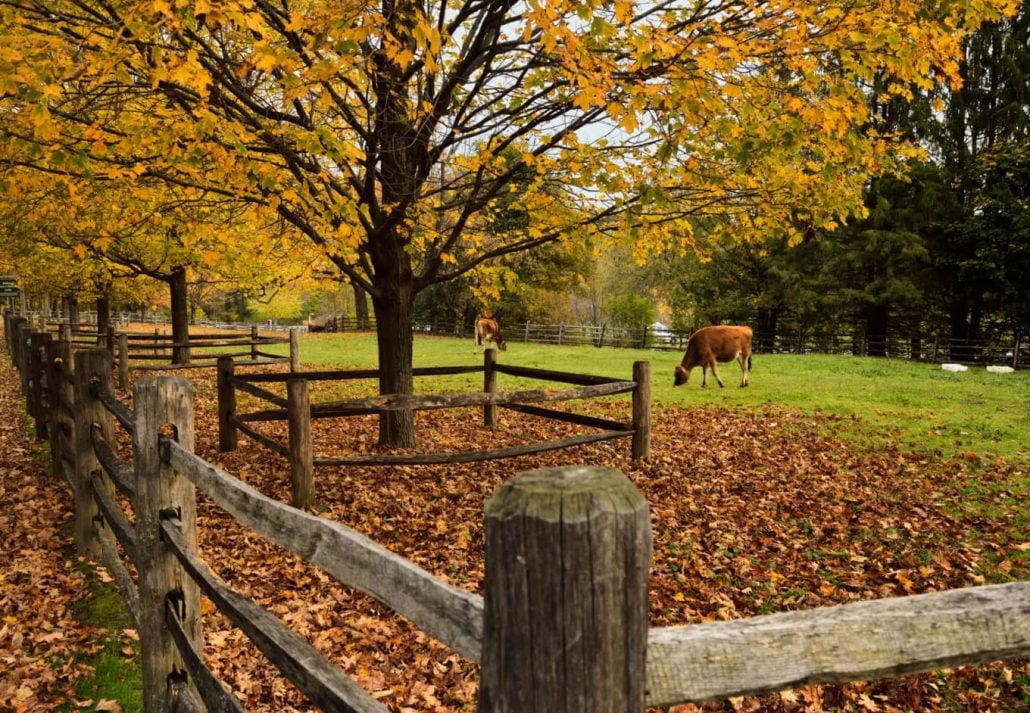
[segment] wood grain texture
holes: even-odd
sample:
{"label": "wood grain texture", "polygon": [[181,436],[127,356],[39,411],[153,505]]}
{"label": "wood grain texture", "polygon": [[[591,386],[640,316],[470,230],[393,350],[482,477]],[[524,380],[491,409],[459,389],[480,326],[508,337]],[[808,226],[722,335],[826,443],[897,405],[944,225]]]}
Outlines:
{"label": "wood grain texture", "polygon": [[91,436],[95,456],[120,492],[130,495],[135,494],[135,472],[129,464],[119,458],[110,444],[104,439],[100,429],[94,425],[91,429]]}
{"label": "wood grain texture", "polygon": [[140,561],[134,526],[130,523],[108,489],[108,483],[96,472],[91,479],[94,498],[102,516],[104,524],[109,527],[118,543],[135,566],[139,567]]}
{"label": "wood grain texture", "polygon": [[182,665],[176,645],[164,624],[164,602],[170,592],[180,592],[185,610],[183,621],[188,636],[197,648],[202,648],[200,600],[199,590],[162,538],[161,527],[162,513],[169,510],[176,512],[182,525],[186,547],[195,552],[197,546],[195,489],[192,483],[163,461],[161,455],[162,432],[172,431],[179,448],[190,451],[194,448],[193,395],[191,382],[182,377],[144,377],[135,383],[133,400],[136,416],[136,429],[133,439],[133,460],[137,475],[135,506],[136,536],[140,559],[139,585],[141,612],[139,631],[142,652],[143,694],[145,711],[170,709],[168,676]]}
{"label": "wood grain texture", "polygon": [[580,713],[639,713],[644,708],[644,672],[647,624],[647,578],[651,549],[650,523],[646,499],[620,471],[606,468],[569,467],[544,469],[520,474],[500,487],[486,504],[486,591],[483,654],[479,707],[480,713]]}
{"label": "wood grain texture", "polygon": [[446,583],[363,535],[340,523],[314,516],[271,499],[235,477],[172,443],[170,453],[171,463],[188,477],[221,507],[245,525],[280,546],[321,567],[342,583],[369,594],[412,621],[427,633],[473,661],[479,661],[482,633],[482,598]]}
{"label": "wood grain texture", "polygon": [[315,495],[313,479],[313,458],[311,424],[311,413],[308,386],[308,382],[302,378],[293,378],[287,381],[289,455],[291,486],[291,504],[295,507],[301,509],[313,506],[315,502]]}
{"label": "wood grain texture", "polygon": [[757,617],[750,619],[651,630],[648,639],[647,658],[648,706],[656,706],[793,688],[809,683],[835,683],[864,680],[1030,655],[1030,582],[969,588],[912,596],[845,604],[834,607]]}
{"label": "wood grain texture", "polygon": [[100,556],[99,545],[93,537],[91,520],[98,515],[98,509],[93,497],[92,474],[101,469],[92,446],[92,428],[95,423],[106,441],[113,442],[113,418],[93,395],[92,383],[110,384],[112,373],[111,355],[104,349],[87,349],[75,353],[75,372],[77,376],[75,391],[75,447],[75,476],[73,487],[75,502],[75,526],[76,546],[82,554],[92,557]]}
{"label": "wood grain texture", "polygon": [[91,394],[100,401],[103,406],[112,414],[126,432],[131,435],[135,427],[135,417],[131,409],[119,399],[115,395],[109,388],[109,382],[104,388],[98,382],[92,390],[91,388]]}
{"label": "wood grain texture", "polygon": [[217,404],[217,412],[219,428],[219,452],[227,452],[235,450],[238,445],[238,435],[232,420],[236,415],[237,408],[234,381],[235,364],[232,356],[223,356],[218,359],[216,364]]}

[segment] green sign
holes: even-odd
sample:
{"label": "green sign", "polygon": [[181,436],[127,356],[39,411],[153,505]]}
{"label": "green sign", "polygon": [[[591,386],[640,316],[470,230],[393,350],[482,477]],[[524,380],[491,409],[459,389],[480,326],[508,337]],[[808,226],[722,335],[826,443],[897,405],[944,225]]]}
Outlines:
{"label": "green sign", "polygon": [[18,287],[13,285],[8,285],[0,284],[0,297],[14,297],[19,295],[20,291]]}
{"label": "green sign", "polygon": [[15,286],[18,281],[18,276],[14,275],[2,275],[0,278],[0,287],[6,287]]}

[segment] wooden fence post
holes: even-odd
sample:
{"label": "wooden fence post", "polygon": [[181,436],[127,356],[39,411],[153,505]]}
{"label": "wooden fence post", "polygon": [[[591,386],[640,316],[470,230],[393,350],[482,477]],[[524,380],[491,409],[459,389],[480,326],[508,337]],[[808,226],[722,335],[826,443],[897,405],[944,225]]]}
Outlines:
{"label": "wooden fence post", "polygon": [[636,385],[632,393],[632,420],[634,431],[632,438],[631,456],[634,460],[648,457],[650,453],[651,437],[651,400],[650,363],[646,361],[636,361],[633,365],[633,379]]}
{"label": "wooden fence post", "polygon": [[112,362],[110,354],[106,350],[93,348],[80,351],[75,354],[75,427],[74,477],[73,486],[75,505],[75,538],[78,551],[88,557],[99,559],[101,555],[99,543],[93,535],[92,521],[100,515],[93,496],[92,476],[95,471],[103,472],[92,446],[92,429],[95,424],[100,427],[102,436],[109,442],[114,442],[112,416],[90,390],[94,381],[102,388],[110,389],[112,380]]}
{"label": "wooden fence post", "polygon": [[315,502],[313,480],[313,453],[311,429],[311,415],[308,382],[305,378],[288,378],[287,383],[287,405],[292,503],[294,507],[302,509],[313,506]]}
{"label": "wooden fence post", "polygon": [[232,421],[236,412],[236,400],[234,382],[234,360],[232,356],[222,356],[217,359],[217,408],[219,428],[219,452],[227,452],[235,450],[238,445],[238,436],[236,428]]}
{"label": "wooden fence post", "polygon": [[478,713],[545,711],[552,713],[640,713],[644,710],[648,599],[648,571],[651,554],[651,534],[647,500],[620,471],[608,468],[566,467],[525,472],[503,484],[486,502],[485,525],[486,563],[484,629]]}
{"label": "wooden fence post", "polygon": [[300,371],[299,338],[299,329],[295,327],[291,327],[289,331],[289,346],[290,368],[290,373],[296,373]]}
{"label": "wooden fence post", "polygon": [[[496,350],[492,348],[484,350],[484,385],[483,389],[485,393],[496,393],[497,387],[497,373],[494,368],[496,361]],[[496,425],[496,413],[497,407],[493,404],[484,404],[483,409],[483,423],[485,428],[494,428]]]}
{"label": "wooden fence post", "polygon": [[53,340],[47,346],[47,359],[46,363],[49,410],[48,432],[51,454],[51,473],[53,477],[65,479],[70,483],[74,483],[74,471],[65,474],[64,464],[68,459],[74,464],[73,448],[74,440],[74,412],[69,412],[68,407],[75,404],[74,385],[66,379],[64,374],[71,371],[71,351],[69,341]]}
{"label": "wooden fence post", "polygon": [[29,365],[28,363],[30,391],[28,395],[29,411],[34,420],[35,436],[36,440],[45,440],[48,436],[47,425],[46,382],[46,354],[47,346],[51,340],[51,336],[45,332],[37,332],[30,335],[29,346]]}
{"label": "wooden fence post", "polygon": [[196,552],[197,544],[195,487],[187,478],[178,473],[161,458],[160,436],[165,435],[174,440],[184,449],[192,452],[194,447],[193,395],[191,382],[182,377],[147,377],[137,381],[134,391],[135,431],[133,437],[134,466],[136,471],[135,524],[140,564],[139,582],[140,610],[139,633],[142,653],[143,707],[148,713],[173,710],[172,679],[177,672],[185,669],[171,634],[165,624],[166,599],[171,595],[178,597],[185,632],[197,650],[202,651],[199,589],[161,539],[161,519],[170,513],[179,520],[187,550]]}
{"label": "wooden fence post", "polygon": [[258,328],[256,324],[251,325],[251,360],[255,362],[258,358],[258,346],[257,341],[259,337]]}
{"label": "wooden fence post", "polygon": [[119,333],[118,338],[118,352],[119,388],[127,389],[129,381],[128,375],[129,373],[129,356],[128,335],[124,333]]}
{"label": "wooden fence post", "polygon": [[[117,344],[117,335],[114,326],[108,326],[106,330],[105,339],[105,347],[114,355]],[[98,333],[98,340],[99,338],[99,331]]]}
{"label": "wooden fence post", "polygon": [[27,320],[17,324],[15,336],[16,341],[15,348],[17,369],[19,369],[21,393],[23,397],[27,399],[29,387],[29,378],[27,366],[28,358],[28,343],[31,332],[31,328]]}

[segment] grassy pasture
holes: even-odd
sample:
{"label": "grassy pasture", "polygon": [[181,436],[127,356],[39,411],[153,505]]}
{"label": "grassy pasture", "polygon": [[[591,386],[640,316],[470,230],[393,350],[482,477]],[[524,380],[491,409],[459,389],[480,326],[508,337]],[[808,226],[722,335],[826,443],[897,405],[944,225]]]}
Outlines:
{"label": "grassy pasture", "polygon": [[[683,353],[581,346],[563,346],[512,342],[498,357],[502,363],[631,379],[633,361],[650,361],[655,408],[666,405],[723,407],[737,409],[758,409],[767,404],[794,408],[804,413],[832,414],[854,420],[844,435],[871,448],[893,447],[973,460],[998,458],[1030,464],[1030,371],[995,375],[978,366],[961,373],[944,372],[939,365],[893,359],[820,355],[755,355],[750,388],[737,389],[740,373],[735,363],[722,365],[719,371],[727,388],[720,389],[710,376],[708,388],[700,388],[700,369],[694,370],[689,384],[677,388],[672,386],[673,370]],[[303,368],[373,368],[377,363],[375,336],[370,334],[302,334],[300,349]],[[481,364],[482,356],[472,354],[472,339],[415,335],[415,367]],[[417,392],[480,390],[481,375],[416,379]],[[499,390],[541,386],[541,382],[499,376]],[[264,348],[272,353],[287,353],[286,344]],[[362,390],[368,394],[375,384],[365,384]]]}

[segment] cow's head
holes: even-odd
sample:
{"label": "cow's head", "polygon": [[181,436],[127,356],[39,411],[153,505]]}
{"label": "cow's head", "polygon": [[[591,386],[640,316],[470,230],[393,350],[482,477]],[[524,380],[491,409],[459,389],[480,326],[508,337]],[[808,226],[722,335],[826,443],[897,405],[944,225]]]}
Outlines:
{"label": "cow's head", "polygon": [[674,386],[682,385],[687,383],[689,377],[689,373],[682,365],[675,367],[675,371]]}
{"label": "cow's head", "polygon": [[502,339],[501,339],[497,342],[497,346],[499,350],[504,351],[506,350],[506,346],[507,346],[506,340]]}

